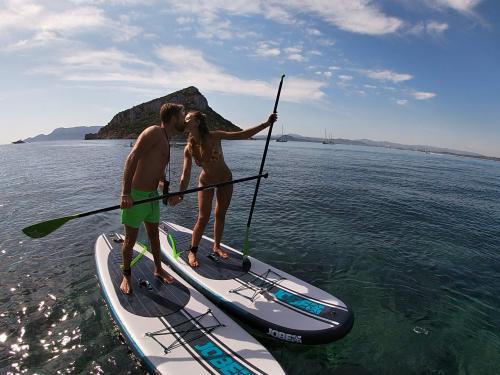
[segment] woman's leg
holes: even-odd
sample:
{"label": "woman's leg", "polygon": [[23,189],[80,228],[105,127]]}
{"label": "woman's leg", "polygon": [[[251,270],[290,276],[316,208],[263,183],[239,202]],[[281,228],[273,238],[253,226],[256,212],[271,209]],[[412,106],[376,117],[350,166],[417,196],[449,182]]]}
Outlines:
{"label": "woman's leg", "polygon": [[[193,230],[191,245],[191,248],[197,249],[200,242],[206,226],[209,220],[212,207],[212,203],[214,194],[213,188],[208,190],[198,192],[198,201],[199,211],[196,223]],[[190,251],[188,255],[188,260],[190,265],[195,268],[198,264],[195,251]]]}
{"label": "woman's leg", "polygon": [[223,258],[227,258],[228,254],[225,250],[221,249],[220,245],[224,228],[225,221],[225,217],[231,201],[233,190],[233,185],[227,185],[229,186],[224,186],[217,189],[216,200],[215,216],[214,231],[214,252]]}

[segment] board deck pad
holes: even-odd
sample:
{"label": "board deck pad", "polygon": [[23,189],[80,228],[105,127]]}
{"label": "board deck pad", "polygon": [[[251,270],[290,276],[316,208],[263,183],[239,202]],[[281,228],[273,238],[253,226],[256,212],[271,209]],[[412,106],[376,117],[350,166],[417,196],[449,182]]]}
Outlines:
{"label": "board deck pad", "polygon": [[[182,309],[188,302],[190,298],[190,293],[188,289],[176,280],[171,284],[164,283],[161,279],[153,276],[154,262],[144,255],[132,268],[132,273],[131,277],[132,291],[131,295],[126,295],[120,290],[120,286],[122,279],[122,272],[120,266],[122,262],[121,243],[117,243],[114,236],[108,235],[106,237],[113,248],[110,253],[108,259],[108,269],[118,298],[123,308],[133,314],[145,317],[157,317],[169,315]],[[135,249],[131,258],[133,258],[139,254]]]}
{"label": "board deck pad", "polygon": [[[240,277],[246,274],[251,267],[251,263],[246,261],[243,267],[243,255],[233,252],[225,248],[229,253],[229,257],[225,259],[215,256],[215,260],[208,256],[213,253],[213,243],[203,237],[198,247],[197,258],[199,266],[193,268],[197,273],[206,278],[218,280],[228,280]],[[167,227],[162,228],[170,233],[174,239],[177,250],[182,252],[179,256],[188,264],[188,252],[191,242],[191,234],[173,230]]]}

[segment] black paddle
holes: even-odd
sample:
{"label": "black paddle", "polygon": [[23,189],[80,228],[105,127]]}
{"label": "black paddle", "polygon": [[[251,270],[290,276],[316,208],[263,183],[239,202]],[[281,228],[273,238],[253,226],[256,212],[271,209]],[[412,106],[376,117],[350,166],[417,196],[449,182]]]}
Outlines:
{"label": "black paddle", "polygon": [[[120,205],[113,206],[96,210],[69,216],[63,217],[41,222],[24,228],[22,229],[23,233],[32,238],[42,238],[53,232],[70,220],[71,220],[104,212],[115,210],[120,208]],[[268,177],[268,173],[263,174],[261,173],[258,175],[224,182],[186,190],[166,194],[134,202],[134,205],[147,203],[153,201],[180,195],[188,194],[200,191],[242,182]]]}
{"label": "black paddle", "polygon": [[[257,176],[257,180],[250,211],[249,216],[247,223],[244,243],[243,256],[243,263],[248,262],[249,244],[250,227],[254,209],[260,184],[261,178]],[[272,123],[269,128],[268,134],[260,167],[259,172],[259,176],[261,175],[264,168],[266,158],[269,144],[271,137],[274,123]],[[277,113],[277,109],[283,82],[285,75],[283,74],[281,78],[275,102],[273,113]]]}

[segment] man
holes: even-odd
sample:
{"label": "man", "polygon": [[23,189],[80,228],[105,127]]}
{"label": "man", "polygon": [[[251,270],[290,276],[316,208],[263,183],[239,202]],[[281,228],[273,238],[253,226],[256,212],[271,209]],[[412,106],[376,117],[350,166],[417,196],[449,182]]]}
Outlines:
{"label": "man", "polygon": [[165,169],[170,161],[170,140],[177,133],[183,132],[185,127],[185,114],[183,106],[178,104],[168,103],[162,106],[160,112],[161,124],[148,127],[140,135],[126,160],[123,178],[121,201],[121,220],[125,227],[125,239],[122,247],[123,267],[123,277],[120,288],[123,293],[130,294],[132,290],[131,281],[131,268],[132,250],[137,238],[139,225],[143,222],[151,244],[151,248],[154,258],[154,275],[161,278],[165,283],[172,283],[173,279],[161,266],[159,234],[158,226],[160,217],[159,201],[136,205],[132,202],[158,196],[157,188],[164,177]]}

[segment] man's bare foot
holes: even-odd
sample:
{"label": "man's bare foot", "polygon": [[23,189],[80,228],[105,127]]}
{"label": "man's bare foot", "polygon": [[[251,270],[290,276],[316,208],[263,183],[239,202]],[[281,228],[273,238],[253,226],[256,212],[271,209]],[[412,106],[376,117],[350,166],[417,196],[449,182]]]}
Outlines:
{"label": "man's bare foot", "polygon": [[127,295],[131,294],[132,290],[130,280],[130,276],[123,276],[122,283],[121,281],[120,289],[123,293]]}
{"label": "man's bare foot", "polygon": [[189,251],[188,256],[188,262],[191,267],[198,267],[199,264],[198,263],[196,256],[196,254],[191,251]]}
{"label": "man's bare foot", "polygon": [[158,277],[162,279],[165,283],[169,284],[173,283],[174,279],[173,277],[164,270],[161,267],[159,270],[155,270],[154,275],[156,277]]}
{"label": "man's bare foot", "polygon": [[225,259],[227,259],[229,256],[228,252],[227,252],[219,247],[217,248],[213,248],[213,252],[217,254],[220,258]]}

